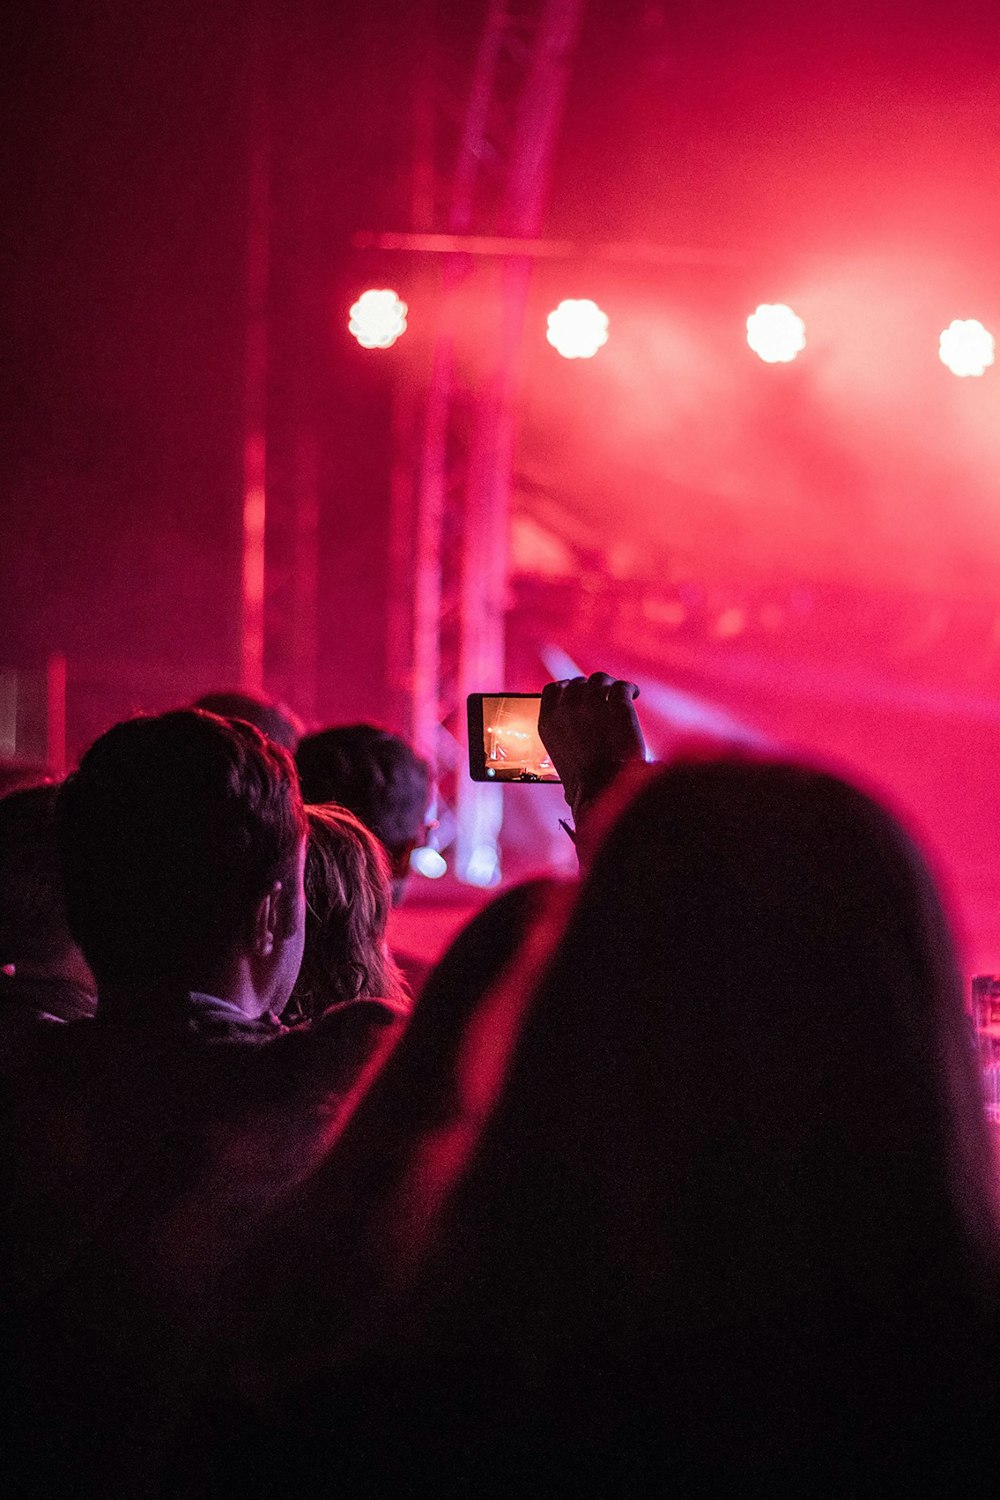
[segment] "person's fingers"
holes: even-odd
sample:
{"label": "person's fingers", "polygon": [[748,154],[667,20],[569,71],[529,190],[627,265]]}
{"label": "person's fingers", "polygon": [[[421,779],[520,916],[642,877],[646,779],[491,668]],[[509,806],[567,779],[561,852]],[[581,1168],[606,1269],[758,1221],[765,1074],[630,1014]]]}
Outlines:
{"label": "person's fingers", "polygon": [[607,702],[614,700],[630,704],[638,697],[640,691],[637,685],[627,680],[617,679],[605,672],[596,672],[585,678],[581,676],[553,681],[544,686],[541,697],[541,712],[548,715],[559,705],[565,705],[568,709],[594,701],[595,696]]}
{"label": "person's fingers", "polygon": [[586,702],[587,698],[588,679],[581,677],[576,677],[566,681],[563,685],[563,692],[559,701],[569,709]]}
{"label": "person's fingers", "polygon": [[547,683],[543,688],[539,706],[538,727],[539,735],[546,750],[552,753],[554,749],[558,749],[558,743],[561,736],[560,726],[563,718],[566,691],[570,684],[568,678]]}
{"label": "person's fingers", "polygon": [[588,678],[586,684],[588,691],[588,696],[596,696],[606,701],[611,688],[616,680],[608,674],[603,672],[594,672]]}
{"label": "person's fingers", "polygon": [[637,685],[627,680],[617,679],[604,672],[596,672],[591,674],[587,681],[588,687],[601,695],[605,701],[610,701],[613,697],[617,699],[623,699],[630,702],[639,696],[639,689]]}
{"label": "person's fingers", "polygon": [[545,684],[541,693],[540,714],[550,714],[562,700],[565,691],[569,683],[569,679],[560,679]]}

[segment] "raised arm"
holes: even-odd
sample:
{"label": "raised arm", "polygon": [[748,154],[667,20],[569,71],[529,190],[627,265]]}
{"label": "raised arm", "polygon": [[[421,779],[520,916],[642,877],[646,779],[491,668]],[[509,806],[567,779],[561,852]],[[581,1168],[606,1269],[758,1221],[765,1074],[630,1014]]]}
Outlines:
{"label": "raised arm", "polygon": [[551,682],[543,689],[539,719],[539,734],[563,783],[566,800],[572,813],[578,837],[585,824],[589,808],[625,768],[645,759],[645,743],[634,705],[640,691],[636,684],[598,672],[582,677]]}

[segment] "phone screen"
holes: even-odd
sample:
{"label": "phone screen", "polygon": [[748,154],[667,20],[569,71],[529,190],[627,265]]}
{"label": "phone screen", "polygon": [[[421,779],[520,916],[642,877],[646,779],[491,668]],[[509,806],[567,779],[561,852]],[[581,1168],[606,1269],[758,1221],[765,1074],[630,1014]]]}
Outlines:
{"label": "phone screen", "polygon": [[528,783],[558,783],[559,778],[538,733],[540,694],[471,694],[468,698],[470,774],[474,780]]}

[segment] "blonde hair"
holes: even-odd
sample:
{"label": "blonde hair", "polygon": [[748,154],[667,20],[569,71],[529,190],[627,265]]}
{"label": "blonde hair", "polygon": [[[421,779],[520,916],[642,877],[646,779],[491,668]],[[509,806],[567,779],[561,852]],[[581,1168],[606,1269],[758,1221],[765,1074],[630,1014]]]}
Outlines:
{"label": "blonde hair", "polygon": [[332,1004],[361,997],[409,999],[406,985],[388,950],[386,930],[391,901],[390,863],[381,844],[351,812],[334,804],[306,806],[308,833],[305,877],[306,911],[305,946],[301,970],[283,1019],[290,1023],[313,1020]]}

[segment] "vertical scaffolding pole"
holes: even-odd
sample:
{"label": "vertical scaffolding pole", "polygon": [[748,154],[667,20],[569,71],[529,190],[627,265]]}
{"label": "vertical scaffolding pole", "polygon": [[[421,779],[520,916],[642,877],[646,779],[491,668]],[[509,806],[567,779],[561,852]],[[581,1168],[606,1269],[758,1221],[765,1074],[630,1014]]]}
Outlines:
{"label": "vertical scaffolding pole", "polygon": [[246,279],[246,327],[244,365],[239,658],[239,685],[248,693],[261,693],[264,684],[265,610],[265,548],[267,509],[267,460],[268,298],[270,262],[271,160],[266,11],[262,0],[258,0],[248,21],[249,123],[247,194]]}
{"label": "vertical scaffolding pole", "polygon": [[[507,262],[498,279],[459,253],[447,257],[443,268],[441,324],[433,357],[414,487],[415,554],[409,615],[394,604],[394,621],[410,621],[411,731],[422,750],[439,764],[444,826],[454,829],[454,866],[460,878],[487,885],[499,878],[498,839],[502,817],[502,789],[469,781],[456,743],[464,734],[464,703],[467,692],[504,687],[508,533],[520,350],[531,262],[518,257]],[[552,153],[563,105],[570,58],[582,16],[583,0],[535,0],[516,11],[503,0],[491,0],[484,24],[453,169],[447,223],[449,234],[494,233],[527,238],[537,236],[547,195]],[[484,304],[497,308],[486,368],[462,386],[456,371],[454,314],[459,290],[475,276],[483,284]]]}

